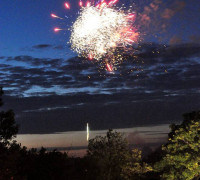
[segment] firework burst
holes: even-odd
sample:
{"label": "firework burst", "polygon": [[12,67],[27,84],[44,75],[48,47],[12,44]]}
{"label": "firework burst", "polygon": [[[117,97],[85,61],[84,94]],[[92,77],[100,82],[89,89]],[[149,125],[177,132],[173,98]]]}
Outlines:
{"label": "firework burst", "polygon": [[[130,10],[126,11],[121,8],[113,7],[117,0],[112,0],[108,2],[102,0],[95,4],[94,1],[88,1],[85,3],[85,7],[83,7],[84,3],[80,0],[79,4],[82,8],[80,13],[77,19],[73,24],[71,28],[71,34],[70,41],[72,49],[77,52],[79,56],[87,57],[90,60],[95,60],[101,64],[109,71],[113,71],[114,67],[118,64],[123,60],[120,55],[122,51],[126,52],[132,45],[138,41],[139,34],[134,26],[135,19],[136,17],[136,13]],[[69,3],[65,3],[66,8],[69,9],[70,7]],[[120,51],[118,50],[120,47]]]}

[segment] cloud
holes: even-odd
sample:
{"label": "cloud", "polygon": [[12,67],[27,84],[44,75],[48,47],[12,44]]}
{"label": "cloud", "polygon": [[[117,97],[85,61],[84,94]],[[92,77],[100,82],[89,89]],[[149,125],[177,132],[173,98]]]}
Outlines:
{"label": "cloud", "polygon": [[64,49],[64,46],[62,45],[56,45],[58,46],[54,46],[53,49],[62,50]]}
{"label": "cloud", "polygon": [[[154,44],[145,44],[141,46],[141,49],[145,49],[146,50],[141,52],[143,53],[140,53],[137,55],[145,60],[151,60],[149,61],[154,62],[161,63],[159,60],[159,59],[163,61],[161,62],[164,63],[170,61],[168,62],[172,63],[176,61],[180,61],[182,57],[184,60],[184,62],[188,60],[186,58],[200,57],[200,44],[190,43],[178,44],[174,43],[176,44],[172,44],[169,46]],[[172,62],[170,58],[171,58],[175,61]]]}
{"label": "cloud", "polygon": [[189,38],[192,43],[198,43],[199,45],[200,41],[200,35],[191,35]]}
{"label": "cloud", "polygon": [[13,57],[7,57],[7,59],[5,60],[9,61],[13,61],[25,63],[33,66],[45,66],[49,67],[48,66],[53,68],[53,67],[55,68],[61,65],[61,64],[63,60],[64,59],[59,59],[43,58],[36,58],[29,56],[17,56]]}
{"label": "cloud", "polygon": [[145,140],[141,137],[139,132],[135,131],[136,132],[132,132],[128,134],[127,139],[130,144],[135,144],[133,145],[138,144],[145,144]]}
{"label": "cloud", "polygon": [[59,50],[63,50],[64,48],[64,46],[63,45],[59,45],[45,44],[40,44],[32,46],[32,48],[30,49],[35,50],[33,49],[38,50],[45,50],[50,49]]}
{"label": "cloud", "polygon": [[182,40],[180,37],[174,36],[169,40],[169,44],[171,45],[175,44],[179,44],[183,41]]}
{"label": "cloud", "polygon": [[[114,74],[110,74],[104,71],[99,71],[98,67],[98,63],[89,61],[83,58],[76,57],[69,59],[36,58],[29,56],[6,57],[8,64],[2,63],[0,66],[0,84],[4,87],[5,93],[5,109],[10,108],[14,109],[17,117],[17,121],[21,126],[20,133],[50,133],[58,131],[77,130],[81,130],[85,123],[89,121],[93,129],[102,129],[139,126],[144,125],[168,123],[181,120],[181,114],[198,109],[200,100],[199,92],[200,86],[198,82],[200,81],[200,64],[198,59],[200,58],[200,46],[194,43],[186,44],[175,44],[168,46],[157,44],[147,43],[142,45],[137,50],[137,59],[130,57],[124,62]],[[19,61],[22,65],[18,65]]]}
{"label": "cloud", "polygon": [[[124,93],[119,93],[107,95],[102,95],[98,94],[90,95],[86,93],[74,95],[63,95],[61,96],[55,95],[32,97],[22,98],[8,96],[4,97],[5,109],[9,107],[15,110],[17,122],[20,124],[20,133],[49,133],[73,130],[83,130],[83,129],[88,121],[92,130],[98,129],[121,128],[142,126],[150,125],[163,124],[181,121],[182,119],[181,115],[186,112],[199,108],[199,102],[200,98],[199,94],[165,97],[164,98],[157,93],[151,94],[135,94],[122,92]],[[105,103],[113,101],[113,100],[117,100],[121,103],[113,103],[105,105]],[[159,101],[152,100],[160,97]]]}
{"label": "cloud", "polygon": [[169,2],[170,7],[165,8],[163,11],[162,16],[161,14],[162,18],[166,19],[170,19],[177,13],[181,11],[185,8],[186,4],[186,2],[184,1],[174,1],[170,4]]}
{"label": "cloud", "polygon": [[174,15],[175,13],[172,9],[166,8],[163,13],[162,16],[162,18],[167,19],[171,19]]}
{"label": "cloud", "polygon": [[35,45],[31,48],[38,49],[46,49],[52,47],[52,45],[48,44],[37,44],[39,45]]}
{"label": "cloud", "polygon": [[156,86],[163,90],[175,91],[186,90],[193,88],[195,89],[199,86],[194,82],[199,80],[199,72],[195,69],[199,66],[199,62],[194,59],[200,57],[200,45],[196,44],[184,44],[165,47],[163,45],[153,44],[143,44],[138,52],[137,56],[142,63],[137,63],[133,58],[129,57],[126,62],[124,62],[114,74],[105,74],[104,72],[100,72],[95,62],[88,61],[82,58],[77,58],[77,57],[66,60],[61,59],[39,58],[34,58],[30,56],[24,56],[8,57],[7,62],[20,62],[31,65],[31,67],[27,66],[20,66],[1,64],[0,68],[0,72],[5,72],[1,74],[2,78],[0,83],[5,87],[14,89],[23,95],[24,90],[32,89],[29,93],[34,95],[34,87],[45,88],[46,92],[53,91],[56,89],[62,89],[63,94],[71,92],[74,87],[75,92],[79,92],[78,88],[85,89],[85,93],[89,89],[96,89],[96,92],[101,93],[114,93],[124,91],[134,88],[138,91],[151,90],[156,90]]}
{"label": "cloud", "polygon": [[[191,21],[191,19],[197,19],[192,17],[193,14],[198,14],[196,13],[191,13],[191,9],[188,7],[190,7],[192,3],[194,7],[197,6],[197,1],[187,2],[189,1],[183,0],[169,0],[165,1],[157,0],[154,0],[143,3],[139,2],[135,2],[135,9],[138,15],[135,24],[140,31],[140,34],[147,40],[156,38],[159,42],[167,42],[174,33],[178,34],[182,34],[181,33],[177,33],[177,31],[181,31],[182,33],[187,34],[186,32]],[[185,27],[183,24],[184,21]],[[181,18],[181,23],[180,21]],[[178,26],[176,25],[179,24]]]}

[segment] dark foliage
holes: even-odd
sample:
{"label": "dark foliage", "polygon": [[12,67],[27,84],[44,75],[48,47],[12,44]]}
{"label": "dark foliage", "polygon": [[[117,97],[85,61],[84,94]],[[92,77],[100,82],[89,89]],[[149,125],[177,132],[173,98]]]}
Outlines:
{"label": "dark foliage", "polygon": [[[168,170],[174,168],[165,163],[170,159],[165,158],[174,155],[170,150],[170,147],[177,150],[176,157],[180,155],[180,148],[184,148],[184,146],[180,146],[180,140],[191,139],[191,134],[195,135],[191,142],[194,152],[191,157],[196,157],[191,160],[195,161],[196,165],[192,170],[195,171],[195,175],[191,176],[192,178],[187,178],[192,180],[193,177],[197,179],[199,178],[199,161],[197,161],[199,158],[199,128],[200,112],[194,112],[184,115],[184,122],[180,125],[171,125],[171,131],[169,134],[169,143],[162,147],[169,147],[163,149],[159,148],[153,152],[148,147],[144,148],[145,153],[137,149],[131,151],[125,139],[122,134],[111,130],[108,131],[106,137],[99,136],[89,141],[87,157],[79,158],[69,157],[66,153],[62,153],[55,150],[49,151],[42,147],[40,150],[34,149],[28,149],[23,147],[14,140],[13,139],[16,135],[18,131],[18,127],[15,122],[14,114],[12,110],[0,111],[0,180],[99,180],[97,179],[108,180],[158,180],[162,177],[164,177],[171,180],[172,175],[168,178],[170,172],[167,175],[166,172],[158,171],[159,172],[152,171],[152,166],[160,162],[162,162],[159,168],[163,165],[163,167],[167,166]],[[0,88],[0,108],[3,104],[1,97],[3,93],[2,88]],[[173,160],[176,160],[176,167],[178,168],[180,159],[177,160],[173,156]],[[185,176],[189,177],[192,172],[187,171],[187,175],[185,172]],[[191,153],[191,150],[187,147],[187,153]],[[178,136],[178,142],[174,141],[176,136]],[[174,179],[178,179],[180,178],[173,175]],[[180,137],[176,134],[180,131]]]}
{"label": "dark foliage", "polygon": [[[16,125],[14,116],[14,112],[11,110],[9,110],[5,112],[3,111],[0,112],[0,142],[5,143],[3,144],[8,144],[10,140],[12,140],[16,135],[18,131],[18,125]],[[0,105],[1,107],[3,103],[1,97],[3,93],[2,88],[0,88]]]}

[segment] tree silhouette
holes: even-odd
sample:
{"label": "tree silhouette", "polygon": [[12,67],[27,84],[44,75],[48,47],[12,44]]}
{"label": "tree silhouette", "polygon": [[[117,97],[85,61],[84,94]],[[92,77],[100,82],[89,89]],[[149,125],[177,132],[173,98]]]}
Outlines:
{"label": "tree silhouette", "polygon": [[92,164],[89,170],[90,179],[102,179],[106,180],[131,179],[138,179],[141,174],[145,173],[151,169],[146,163],[142,163],[141,155],[141,151],[135,149],[131,151],[129,148],[126,138],[121,133],[111,130],[109,130],[106,135],[105,137],[99,136],[95,137],[95,138],[90,140],[89,142],[87,156]]}
{"label": "tree silhouette", "polygon": [[[0,114],[0,142],[5,144],[6,145],[8,144],[10,140],[11,140],[15,137],[18,132],[18,124],[17,126],[15,120],[14,116],[15,116],[13,111],[11,110],[7,110],[9,111],[4,112],[6,111],[1,111]],[[1,87],[0,89],[0,106],[2,106],[3,105],[1,96],[3,95],[3,91]]]}
{"label": "tree silhouette", "polygon": [[[18,127],[15,122],[13,110],[9,110],[7,111],[1,111],[0,114],[0,179],[12,179],[16,169],[17,169],[17,167],[16,160],[17,162],[20,147],[17,143],[16,145],[16,141],[12,141],[13,139],[16,135],[18,131]],[[3,95],[3,91],[1,87],[0,90],[0,108],[3,104],[1,96]],[[19,178],[22,179],[24,178]]]}

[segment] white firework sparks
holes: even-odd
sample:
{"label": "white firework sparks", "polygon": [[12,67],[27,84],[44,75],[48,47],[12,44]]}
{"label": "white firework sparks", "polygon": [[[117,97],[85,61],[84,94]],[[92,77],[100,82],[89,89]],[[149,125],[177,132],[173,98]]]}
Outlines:
{"label": "white firework sparks", "polygon": [[[134,24],[136,17],[136,13],[132,12],[132,6],[129,6],[130,10],[127,10],[123,7],[120,8],[114,7],[118,0],[109,0],[111,1],[101,0],[96,1],[94,0],[84,1],[80,0],[79,4],[81,8],[81,12],[77,19],[74,23],[71,28],[71,34],[70,41],[72,49],[77,52],[79,56],[81,56],[91,59],[89,60],[96,59],[101,68],[106,68],[108,71],[113,72],[113,70],[117,69],[116,66],[120,64],[124,61],[123,54],[127,53],[132,54],[133,50],[132,45],[138,41],[139,34],[137,30],[134,26]],[[70,10],[70,4],[66,2],[64,5],[66,9]],[[59,19],[63,19],[55,14],[51,14],[51,17]],[[65,29],[58,28],[54,28],[55,33]]]}
{"label": "white firework sparks", "polygon": [[125,47],[132,44],[136,41],[138,34],[133,27],[134,22],[133,18],[135,18],[135,14],[127,14],[122,11],[111,8],[106,6],[101,8],[99,8],[92,6],[82,8],[80,15],[74,23],[72,27],[72,31],[70,41],[73,50],[77,52],[79,55],[99,60],[105,56],[109,56],[110,53],[113,53],[116,47]]}

